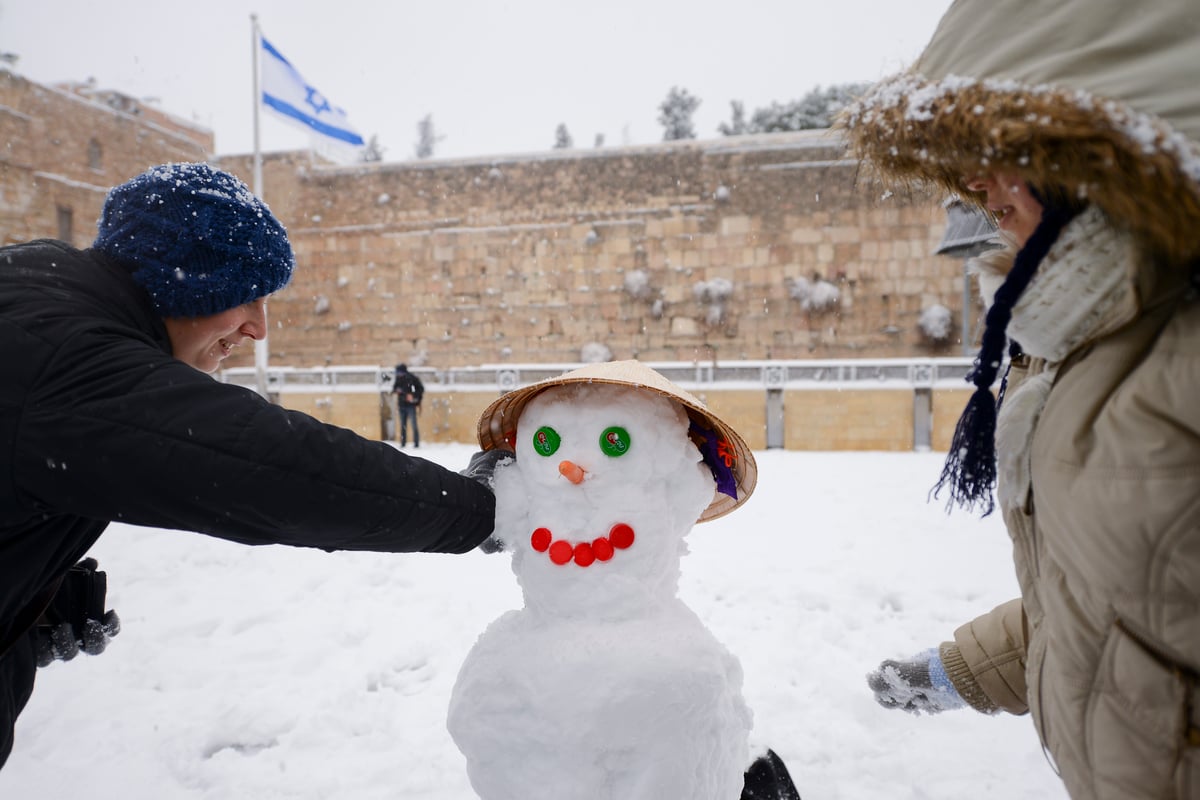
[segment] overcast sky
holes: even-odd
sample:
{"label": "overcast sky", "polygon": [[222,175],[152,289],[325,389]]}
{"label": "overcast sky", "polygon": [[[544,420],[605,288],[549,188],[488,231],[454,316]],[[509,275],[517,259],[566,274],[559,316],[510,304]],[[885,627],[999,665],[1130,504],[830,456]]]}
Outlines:
{"label": "overcast sky", "polygon": [[[418,120],[429,114],[441,136],[436,157],[457,158],[550,150],[558,124],[565,123],[577,147],[593,147],[598,134],[608,146],[662,141],[657,108],[673,85],[686,89],[703,101],[694,117],[698,138],[716,138],[718,124],[730,118],[730,100],[742,100],[748,115],[757,107],[797,99],[816,86],[877,79],[909,64],[926,44],[949,0],[613,0],[585,3],[556,0],[215,0],[180,2],[173,0],[0,0],[0,52],[18,54],[16,72],[43,83],[94,78],[99,86],[154,101],[161,109],[214,130],[217,155],[249,152],[253,149],[252,12],[257,14],[263,33],[319,91],[344,110],[363,137],[377,136],[388,162],[413,159]],[[262,115],[261,140],[263,152],[305,147],[307,134],[271,116]]]}

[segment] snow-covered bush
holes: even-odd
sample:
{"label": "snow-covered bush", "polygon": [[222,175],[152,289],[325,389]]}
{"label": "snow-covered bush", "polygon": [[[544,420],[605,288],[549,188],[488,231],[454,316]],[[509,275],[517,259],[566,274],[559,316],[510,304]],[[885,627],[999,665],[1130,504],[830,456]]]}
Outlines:
{"label": "snow-covered bush", "polygon": [[582,346],[580,353],[580,361],[584,363],[600,363],[612,360],[612,352],[607,346],[599,342],[590,342]]}
{"label": "snow-covered bush", "polygon": [[732,296],[734,285],[729,279],[719,277],[706,281],[699,281],[693,285],[693,293],[696,298],[705,308],[705,322],[710,326],[714,327],[722,325],[726,321],[725,306],[727,301]]}
{"label": "snow-covered bush", "polygon": [[840,292],[835,285],[822,279],[812,281],[803,277],[785,279],[789,295],[793,299],[799,302],[803,310],[811,312],[819,312],[831,310],[837,306],[840,298]]}
{"label": "snow-covered bush", "polygon": [[833,283],[823,280],[818,280],[813,284],[812,291],[808,303],[808,310],[815,311],[826,311],[836,308],[840,299],[840,291]]}
{"label": "snow-covered bush", "polygon": [[723,303],[733,294],[733,283],[729,279],[717,277],[707,281],[700,281],[694,284],[693,291],[696,298],[699,302],[707,304]]}
{"label": "snow-covered bush", "polygon": [[803,306],[808,300],[812,292],[812,282],[803,277],[785,278],[785,284],[787,288],[789,296],[793,299],[799,301]]}
{"label": "snow-covered bush", "polygon": [[946,307],[940,304],[934,304],[923,309],[920,315],[918,324],[923,334],[929,339],[935,342],[944,342],[950,338],[952,331],[953,316],[951,311]]}
{"label": "snow-covered bush", "polygon": [[635,269],[625,273],[623,278],[624,290],[630,297],[636,300],[643,300],[649,297],[651,293],[650,279],[648,274],[645,270]]}

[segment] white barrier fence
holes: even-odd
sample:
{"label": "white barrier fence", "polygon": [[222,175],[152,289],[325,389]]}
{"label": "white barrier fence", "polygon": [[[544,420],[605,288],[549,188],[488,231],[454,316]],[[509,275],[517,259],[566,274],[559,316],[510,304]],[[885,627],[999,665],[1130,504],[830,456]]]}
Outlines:
{"label": "white barrier fence", "polygon": [[[802,389],[807,388],[863,387],[883,384],[916,389],[950,386],[962,389],[973,360],[960,358],[767,361],[689,362],[663,362],[646,364],[689,391],[722,388]],[[480,391],[502,393],[583,366],[578,363],[557,364],[493,364],[445,368],[410,366],[410,371],[421,378],[427,391]],[[393,378],[393,366],[365,366],[289,367],[267,367],[266,374],[268,394],[321,391],[358,393],[389,392]],[[253,388],[258,384],[255,367],[225,369],[219,376],[223,381]]]}
{"label": "white barrier fence", "polygon": [[[700,362],[660,362],[647,364],[684,389],[698,395],[717,390],[761,390],[764,394],[767,448],[784,447],[784,391],[876,388],[912,391],[913,401],[913,449],[929,450],[932,438],[932,393],[935,388],[964,389],[973,360],[960,358]],[[365,366],[293,367],[269,367],[266,371],[267,393],[274,401],[287,394],[329,394],[323,404],[333,404],[333,394],[388,394],[392,388],[393,366]],[[477,392],[497,395],[582,366],[582,364],[496,364],[449,368],[409,367],[422,380],[429,395],[454,392]],[[257,368],[231,368],[220,373],[221,380],[255,389],[260,385]]]}

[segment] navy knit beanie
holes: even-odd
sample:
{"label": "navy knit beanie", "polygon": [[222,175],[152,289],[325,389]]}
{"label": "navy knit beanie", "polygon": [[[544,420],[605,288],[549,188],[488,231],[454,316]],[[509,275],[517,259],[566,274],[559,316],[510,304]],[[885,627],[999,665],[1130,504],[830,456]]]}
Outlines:
{"label": "navy knit beanie", "polygon": [[157,166],[110,191],[98,221],[98,234],[92,248],[123,264],[150,296],[159,314],[171,318],[192,318],[220,313],[271,294],[287,284],[294,266],[294,256],[284,227],[239,178],[203,163],[177,163]]}

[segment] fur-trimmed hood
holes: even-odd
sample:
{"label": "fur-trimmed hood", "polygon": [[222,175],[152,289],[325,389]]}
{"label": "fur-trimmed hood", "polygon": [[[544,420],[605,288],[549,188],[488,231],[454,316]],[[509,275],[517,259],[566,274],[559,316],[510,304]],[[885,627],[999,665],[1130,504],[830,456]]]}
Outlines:
{"label": "fur-trimmed hood", "polygon": [[983,198],[964,189],[964,177],[1010,171],[1035,186],[1062,188],[1097,205],[1114,223],[1128,227],[1152,251],[1176,263],[1200,259],[1200,9],[1195,0],[1157,0],[1147,4],[1124,0],[1057,0],[1053,3],[1031,3],[1026,0],[957,0],[945,14],[929,45],[910,70],[882,81],[844,111],[839,124],[847,134],[852,152],[891,183],[931,182],[982,207]]}

